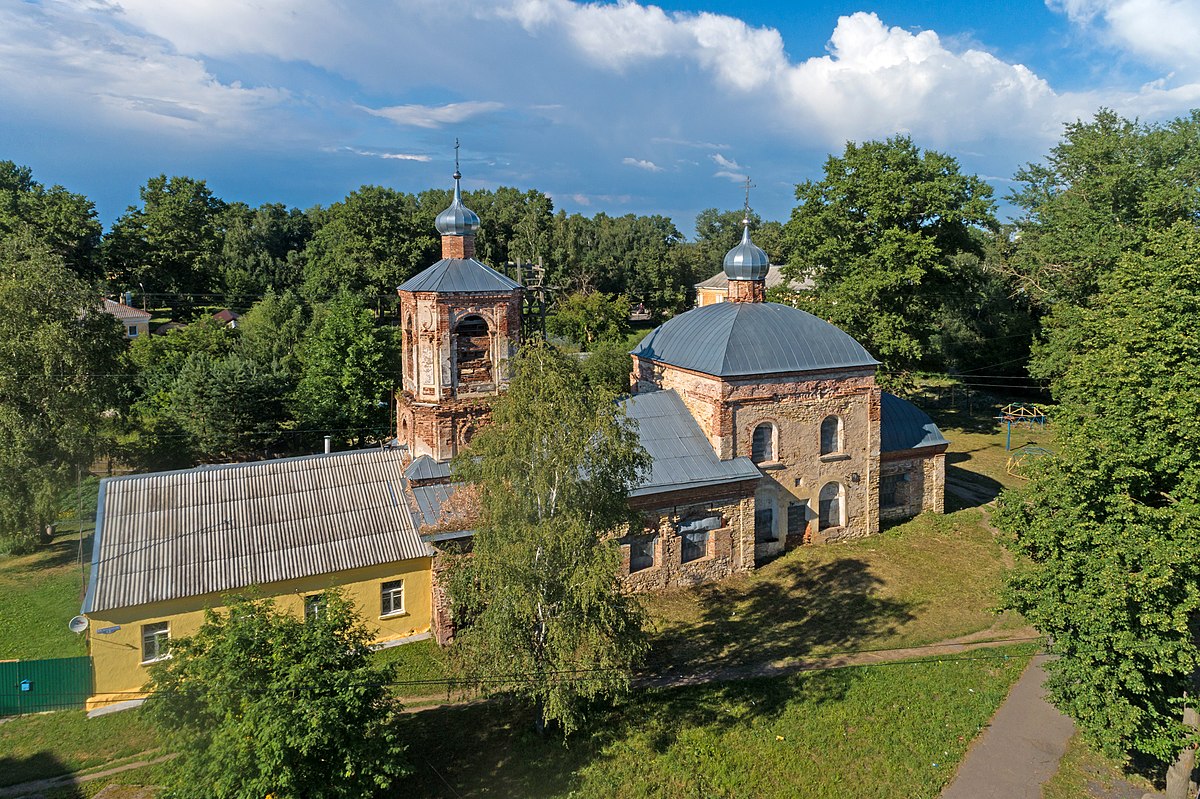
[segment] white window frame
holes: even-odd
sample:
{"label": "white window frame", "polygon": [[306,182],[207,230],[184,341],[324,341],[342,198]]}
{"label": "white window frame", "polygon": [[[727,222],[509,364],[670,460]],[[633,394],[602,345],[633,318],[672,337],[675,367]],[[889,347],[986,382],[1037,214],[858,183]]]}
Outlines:
{"label": "white window frame", "polygon": [[[168,621],[141,624],[141,644],[142,664],[149,664],[168,659],[170,655],[170,625]],[[148,658],[147,640],[154,640],[154,654]]]}
{"label": "white window frame", "polygon": [[319,620],[323,614],[326,608],[325,598],[323,593],[304,595],[304,618],[306,623]]}
{"label": "white window frame", "polygon": [[[380,595],[381,606],[380,618],[387,618],[406,615],[404,592],[404,579],[381,582]],[[399,597],[399,603],[397,608],[396,599],[397,593]]]}

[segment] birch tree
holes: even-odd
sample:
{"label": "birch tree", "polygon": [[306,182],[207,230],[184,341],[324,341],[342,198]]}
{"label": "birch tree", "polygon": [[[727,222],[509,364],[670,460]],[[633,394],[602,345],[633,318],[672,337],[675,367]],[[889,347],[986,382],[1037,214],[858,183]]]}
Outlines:
{"label": "birch tree", "polygon": [[450,588],[460,632],[454,647],[469,674],[490,690],[512,692],[535,703],[538,730],[555,721],[567,735],[584,721],[587,701],[618,696],[628,689],[631,669],[645,650],[642,608],[625,592],[618,577],[619,550],[611,534],[631,519],[626,496],[649,461],[621,410],[604,391],[589,387],[575,362],[548,345],[536,343],[525,347],[513,362],[514,373],[508,393],[495,404],[492,422],[454,464],[455,477],[478,486],[481,514],[470,555],[453,572]]}

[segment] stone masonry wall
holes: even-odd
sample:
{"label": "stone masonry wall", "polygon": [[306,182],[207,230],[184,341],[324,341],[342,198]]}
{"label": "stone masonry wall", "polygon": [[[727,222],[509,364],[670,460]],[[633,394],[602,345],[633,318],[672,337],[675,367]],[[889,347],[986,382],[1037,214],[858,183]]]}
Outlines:
{"label": "stone masonry wall", "polygon": [[[620,538],[622,558],[620,574],[624,575],[624,583],[633,590],[640,592],[698,585],[718,581],[734,573],[750,571],[754,569],[754,550],[753,527],[754,502],[752,495],[712,501],[696,501],[686,504],[659,507],[644,512],[645,529]],[[709,531],[708,549],[704,556],[686,563],[682,562],[682,538],[678,531],[679,523],[718,515],[724,520],[721,528]],[[653,566],[629,574],[631,543],[634,538],[656,537]],[[662,503],[673,501],[668,497],[662,497]]]}
{"label": "stone masonry wall", "polygon": [[[784,548],[789,507],[808,508],[808,526],[789,543],[833,541],[870,535],[879,531],[878,485],[880,397],[871,368],[724,379],[635,358],[632,382],[636,393],[668,388],[676,390],[721,459],[751,455],[754,428],[763,423],[774,425],[775,460],[759,465],[767,479],[759,493],[759,501],[772,507],[775,542],[759,542],[759,558],[771,556]],[[841,485],[845,524],[820,531],[818,516],[821,488],[830,482]],[[822,456],[820,452],[821,421],[831,415],[842,419],[842,447],[838,452]]]}
{"label": "stone masonry wall", "polygon": [[944,513],[945,467],[945,446],[923,450],[910,450],[898,453],[886,453],[880,463],[880,478],[901,475],[907,478],[898,486],[897,505],[880,508],[881,519],[890,520],[909,518],[923,512]]}

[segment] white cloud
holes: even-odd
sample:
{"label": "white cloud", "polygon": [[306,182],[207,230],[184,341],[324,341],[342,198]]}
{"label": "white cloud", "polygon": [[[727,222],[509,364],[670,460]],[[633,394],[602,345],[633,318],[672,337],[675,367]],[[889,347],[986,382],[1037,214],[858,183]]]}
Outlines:
{"label": "white cloud", "polygon": [[397,124],[431,129],[464,122],[476,116],[498,110],[504,107],[502,103],[487,101],[469,101],[438,106],[418,105],[414,104],[393,106],[375,109],[362,106],[358,107],[367,113],[387,119]]}
{"label": "white cloud", "polygon": [[122,29],[118,11],[106,3],[67,3],[43,6],[24,5],[23,13],[11,9],[0,12],[0,91],[11,111],[16,105],[36,114],[37,109],[50,109],[56,115],[69,113],[90,121],[90,126],[109,124],[121,129],[151,129],[163,133],[190,134],[203,131],[208,136],[239,136],[264,128],[264,118],[290,100],[288,92],[270,87],[247,87],[236,81],[221,82],[199,60],[176,54],[161,41]]}
{"label": "white cloud", "polygon": [[1200,5],[1193,0],[1046,0],[1051,9],[1065,13],[1071,21],[1082,27],[1089,27],[1101,20],[1100,33],[1112,44],[1134,54],[1146,62],[1160,64],[1170,69],[1186,71],[1193,79],[1200,74],[1200,50],[1196,47],[1200,36]]}
{"label": "white cloud", "polygon": [[644,170],[652,172],[661,172],[665,170],[653,162],[648,160],[636,159],[631,157],[627,157],[622,160],[623,165],[632,166]]}
{"label": "white cloud", "polygon": [[745,172],[743,167],[734,160],[725,157],[719,153],[714,153],[709,156],[720,169],[714,173],[714,177],[724,177],[734,182],[741,183],[747,180],[748,176]]}
{"label": "white cloud", "polygon": [[399,153],[391,153],[365,150],[353,147],[346,146],[342,147],[328,148],[334,151],[338,151],[349,152],[360,156],[373,157],[390,160],[396,160],[420,162],[430,162],[433,157],[423,154]]}

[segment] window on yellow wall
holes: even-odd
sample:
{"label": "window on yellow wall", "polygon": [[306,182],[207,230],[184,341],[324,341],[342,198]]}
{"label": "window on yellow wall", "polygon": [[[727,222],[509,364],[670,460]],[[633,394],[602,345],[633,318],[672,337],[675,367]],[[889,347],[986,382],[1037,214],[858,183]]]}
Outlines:
{"label": "window on yellow wall", "polygon": [[381,588],[381,616],[385,616],[404,613],[404,603],[403,580],[383,582]]}
{"label": "window on yellow wall", "polygon": [[321,617],[325,611],[325,600],[323,594],[308,595],[304,599],[305,621],[315,621]]}
{"label": "window on yellow wall", "polygon": [[142,625],[142,662],[153,662],[167,657],[169,653],[169,621]]}

